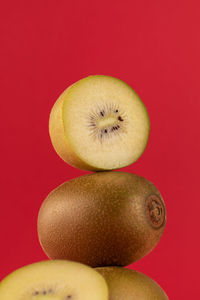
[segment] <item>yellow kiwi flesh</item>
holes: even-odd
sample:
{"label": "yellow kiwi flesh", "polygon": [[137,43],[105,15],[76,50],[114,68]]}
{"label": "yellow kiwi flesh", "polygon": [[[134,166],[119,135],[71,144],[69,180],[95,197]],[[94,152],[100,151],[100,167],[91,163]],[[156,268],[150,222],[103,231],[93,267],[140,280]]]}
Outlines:
{"label": "yellow kiwi flesh", "polygon": [[69,164],[78,168],[92,171],[117,169],[129,165],[137,160],[141,155],[145,149],[148,140],[150,125],[148,114],[144,104],[130,86],[118,79],[113,77],[100,75],[85,77],[69,87],[63,92],[55,103],[51,111],[49,122],[49,131],[52,143],[56,151],[61,158]]}
{"label": "yellow kiwi flesh", "polygon": [[120,266],[126,266],[141,258],[150,252],[156,245],[160,239],[163,233],[166,219],[165,206],[161,195],[156,187],[146,179],[140,176],[130,173],[129,172],[100,172],[79,177],[64,183],[49,194],[41,206],[38,217],[38,234],[41,245],[47,256],[53,259],[67,259],[80,262],[94,267],[115,265]]}
{"label": "yellow kiwi flesh", "polygon": [[153,280],[149,277],[137,271],[129,269],[118,267],[104,267],[100,268],[95,268],[105,279],[108,285],[109,291],[109,300],[123,300],[121,299],[130,300],[169,300],[166,294],[160,286]]}
{"label": "yellow kiwi flesh", "polygon": [[51,261],[45,261],[32,264],[21,268],[8,275],[0,284],[0,300],[108,300],[108,287],[103,277],[93,269],[89,267],[79,263],[68,261],[55,260]]}

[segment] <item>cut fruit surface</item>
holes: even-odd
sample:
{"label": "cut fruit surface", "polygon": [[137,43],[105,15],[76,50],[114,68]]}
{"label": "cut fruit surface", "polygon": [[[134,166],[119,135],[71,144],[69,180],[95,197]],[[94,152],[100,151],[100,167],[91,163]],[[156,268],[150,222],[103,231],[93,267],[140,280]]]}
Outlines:
{"label": "cut fruit surface", "polygon": [[121,299],[130,300],[169,300],[167,296],[160,286],[153,280],[149,277],[139,272],[129,269],[122,268],[118,267],[105,267],[96,269],[105,279],[109,288],[109,300],[123,300]]}
{"label": "cut fruit surface", "polygon": [[106,282],[100,274],[90,267],[78,263],[62,260],[57,260],[53,261],[44,261],[26,266],[15,271],[6,277],[0,284],[0,300],[108,300],[108,290]]}
{"label": "cut fruit surface", "polygon": [[50,116],[49,126],[49,130],[52,143],[56,151],[61,158],[70,164],[81,169],[92,170],[108,170],[120,168],[129,165],[137,160],[143,152],[147,144],[149,134],[150,124],[147,111],[143,103],[135,92],[127,84],[120,80],[109,76],[96,75],[87,77],[77,82],[64,91],[53,106]]}
{"label": "cut fruit surface", "polygon": [[41,206],[38,217],[38,233],[40,242],[43,249],[48,256],[53,259],[67,259],[80,262],[94,267],[115,265],[122,266],[128,265],[149,253],[156,245],[160,239],[164,231],[166,218],[164,202],[157,188],[150,182],[144,178],[134,174],[123,172],[99,172],[79,177],[64,183],[50,193]]}

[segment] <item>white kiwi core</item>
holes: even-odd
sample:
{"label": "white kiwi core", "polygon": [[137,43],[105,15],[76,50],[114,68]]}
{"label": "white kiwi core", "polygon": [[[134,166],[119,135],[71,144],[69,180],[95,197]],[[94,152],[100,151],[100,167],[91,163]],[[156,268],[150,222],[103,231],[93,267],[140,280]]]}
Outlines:
{"label": "white kiwi core", "polygon": [[49,296],[43,295],[38,295],[40,296],[35,296],[34,299],[37,300],[61,300],[61,297],[56,296],[52,295],[52,296],[47,295]]}
{"label": "white kiwi core", "polygon": [[147,111],[143,103],[134,91],[126,84],[120,80],[109,76],[93,76],[80,80],[69,88],[64,99],[63,110],[63,120],[65,135],[72,149],[78,157],[89,165],[101,169],[116,169],[130,164],[137,160],[144,150],[147,143],[149,132],[149,119]]}
{"label": "white kiwi core", "polygon": [[0,300],[73,300],[108,300],[108,289],[103,277],[99,276],[93,269],[81,264],[73,262],[57,260],[52,261],[46,261],[33,264],[22,268],[12,273],[3,280],[0,284]]}
{"label": "white kiwi core", "polygon": [[97,120],[97,125],[100,129],[104,128],[108,126],[114,126],[117,120],[116,117],[108,117],[104,119],[101,119]]}

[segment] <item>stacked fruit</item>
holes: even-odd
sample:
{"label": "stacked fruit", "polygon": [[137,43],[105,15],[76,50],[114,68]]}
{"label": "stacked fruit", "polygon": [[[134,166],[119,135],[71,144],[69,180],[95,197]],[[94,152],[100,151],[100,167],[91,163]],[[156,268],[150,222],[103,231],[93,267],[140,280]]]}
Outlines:
{"label": "stacked fruit", "polygon": [[149,253],[156,245],[160,239],[164,230],[166,220],[164,203],[158,189],[146,179],[131,173],[110,171],[129,165],[137,160],[143,152],[148,140],[150,124],[148,114],[144,105],[134,91],[125,83],[115,78],[107,76],[90,76],[79,81],[69,87],[57,100],[52,110],[50,118],[50,136],[56,152],[67,162],[76,167],[91,171],[103,171],[79,177],[63,184],[51,192],[41,206],[38,218],[38,232],[41,245],[45,252],[51,260],[27,266],[16,271],[2,282],[0,286],[0,299],[32,300],[79,300],[164,300],[168,299],[165,293],[153,280],[141,273],[123,267],[132,263]]}

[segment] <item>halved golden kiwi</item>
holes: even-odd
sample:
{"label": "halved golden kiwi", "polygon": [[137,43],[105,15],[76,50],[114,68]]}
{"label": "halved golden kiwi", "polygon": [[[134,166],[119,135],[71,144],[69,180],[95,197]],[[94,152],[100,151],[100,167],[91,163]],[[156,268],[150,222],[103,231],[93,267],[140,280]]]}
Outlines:
{"label": "halved golden kiwi", "polygon": [[93,269],[87,266],[74,262],[58,260],[52,261],[45,261],[32,264],[19,269],[7,276],[0,284],[0,300],[108,300],[108,290],[106,282],[100,274]]}
{"label": "halved golden kiwi", "polygon": [[54,105],[50,114],[49,129],[51,140],[54,147],[59,156],[69,164],[81,169],[91,170],[95,171],[117,169],[131,164],[139,158],[145,149],[148,140],[150,125],[148,114],[144,104],[132,88],[122,81],[114,77],[99,75],[84,78],[75,83],[63,92]]}

